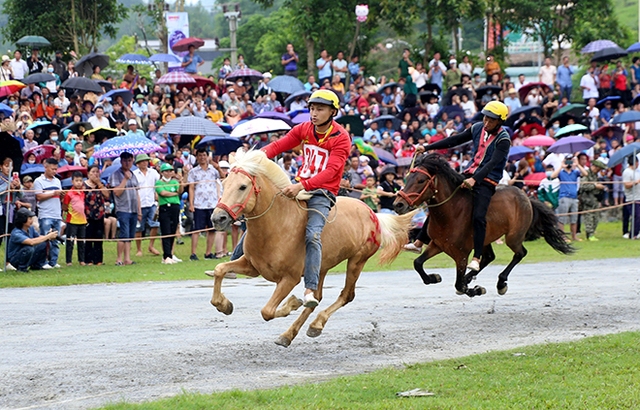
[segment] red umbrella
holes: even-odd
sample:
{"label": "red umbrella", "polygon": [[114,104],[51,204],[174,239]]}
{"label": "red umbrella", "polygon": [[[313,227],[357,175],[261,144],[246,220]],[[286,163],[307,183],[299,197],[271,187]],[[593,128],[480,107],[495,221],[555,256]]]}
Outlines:
{"label": "red umbrella", "polygon": [[36,163],[42,163],[42,161],[48,158],[52,157],[53,152],[55,151],[56,147],[52,145],[40,145],[30,149],[24,153],[24,160],[27,161],[28,156],[32,154],[36,155]]}
{"label": "red umbrella", "polygon": [[546,133],[546,129],[542,125],[535,123],[531,123],[521,126],[520,128],[525,134],[526,136],[530,136],[531,133],[534,128],[538,131],[538,135],[545,135]]}
{"label": "red umbrella", "polygon": [[621,140],[623,135],[624,135],[624,130],[620,127],[618,126],[606,125],[599,128],[595,131],[592,133],[592,137],[603,137],[607,136],[608,131],[611,130],[614,132],[614,136],[618,139]]}
{"label": "red umbrella", "polygon": [[87,168],[86,167],[71,165],[66,165],[59,168],[58,167],[57,174],[62,178],[60,179],[65,179],[71,177],[73,173],[77,171],[82,172],[84,176],[87,176],[88,172]]}
{"label": "red umbrella", "polygon": [[26,84],[18,81],[12,80],[0,82],[0,97],[5,97],[10,95],[26,87]]}
{"label": "red umbrella", "polygon": [[208,78],[200,76],[193,76],[191,77],[195,80],[195,84],[190,85],[196,87],[206,87],[207,85],[211,86],[215,86],[215,82],[212,80]]}
{"label": "red umbrella", "polygon": [[184,52],[189,50],[189,46],[193,45],[196,48],[202,47],[206,43],[202,39],[194,37],[189,37],[178,41],[170,48],[175,52]]}
{"label": "red umbrella", "polygon": [[535,173],[532,173],[524,177],[525,184],[529,186],[539,186],[541,181],[546,178],[546,173],[544,172],[539,172]]}
{"label": "red umbrella", "polygon": [[536,147],[540,146],[545,147],[550,146],[555,143],[555,140],[551,137],[544,135],[537,135],[524,139],[523,145],[529,147]]}
{"label": "red umbrella", "polygon": [[543,93],[546,93],[551,90],[549,86],[547,84],[540,82],[532,82],[522,86],[519,90],[519,95],[522,102],[524,102],[524,101],[526,97],[532,89],[539,87],[543,88]]}
{"label": "red umbrella", "polygon": [[173,71],[164,75],[157,80],[155,84],[191,84],[195,85],[196,81],[193,77],[183,72],[179,71]]}

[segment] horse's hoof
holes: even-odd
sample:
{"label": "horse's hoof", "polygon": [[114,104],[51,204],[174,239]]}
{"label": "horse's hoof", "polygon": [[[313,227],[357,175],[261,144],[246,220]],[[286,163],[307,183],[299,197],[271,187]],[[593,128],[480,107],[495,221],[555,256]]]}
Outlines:
{"label": "horse's hoof", "polygon": [[437,274],[432,274],[431,277],[432,283],[440,283],[442,280],[441,275]]}
{"label": "horse's hoof", "polygon": [[292,300],[291,305],[291,309],[294,311],[298,309],[303,306],[303,300],[292,295],[294,300]]}
{"label": "horse's hoof", "polygon": [[505,295],[507,293],[508,287],[506,283],[505,286],[502,288],[498,288],[498,294],[501,295]]}
{"label": "horse's hoof", "polygon": [[478,296],[480,296],[486,294],[486,290],[484,287],[480,286],[475,286],[473,290],[475,291],[475,295]]}
{"label": "horse's hoof", "polygon": [[467,293],[456,289],[456,294],[459,295],[463,295]]}
{"label": "horse's hoof", "polygon": [[283,336],[280,336],[274,343],[285,348],[290,346],[291,342],[292,341],[288,338]]}
{"label": "horse's hoof", "polygon": [[307,336],[313,338],[320,336],[322,332],[322,329],[317,329],[309,327],[307,331]]}
{"label": "horse's hoof", "polygon": [[205,274],[210,277],[215,277],[215,271],[213,271],[209,270],[211,271],[205,271]]}
{"label": "horse's hoof", "polygon": [[233,312],[234,308],[232,303],[230,302],[229,301],[225,309],[218,307],[217,308],[220,312],[226,315],[231,315]]}

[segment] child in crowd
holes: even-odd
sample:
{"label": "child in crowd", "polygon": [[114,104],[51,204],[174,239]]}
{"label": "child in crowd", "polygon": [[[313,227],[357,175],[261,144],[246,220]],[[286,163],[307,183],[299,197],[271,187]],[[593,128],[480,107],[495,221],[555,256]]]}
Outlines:
{"label": "child in crowd", "polygon": [[72,266],[72,257],[74,246],[74,242],[78,241],[78,260],[81,266],[84,266],[85,247],[86,227],[87,221],[85,211],[85,194],[83,190],[83,175],[80,171],[75,171],[72,176],[72,188],[65,196],[63,202],[63,210],[67,211],[66,224],[66,260],[67,266]]}
{"label": "child in crowd", "polygon": [[360,198],[363,202],[369,206],[374,212],[378,212],[378,206],[379,200],[376,185],[376,179],[375,175],[368,175],[366,178],[366,184],[362,191]]}

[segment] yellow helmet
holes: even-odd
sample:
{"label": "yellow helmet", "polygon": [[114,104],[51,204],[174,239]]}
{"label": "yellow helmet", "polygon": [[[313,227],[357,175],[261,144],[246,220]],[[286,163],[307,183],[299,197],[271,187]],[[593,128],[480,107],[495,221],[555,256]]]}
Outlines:
{"label": "yellow helmet", "polygon": [[310,97],[307,104],[316,103],[321,104],[328,105],[337,110],[341,109],[340,108],[340,104],[337,95],[333,91],[327,90],[316,90]]}
{"label": "yellow helmet", "polygon": [[503,103],[498,101],[491,101],[487,103],[481,112],[482,114],[491,118],[498,119],[505,121],[508,115],[508,110],[507,106]]}

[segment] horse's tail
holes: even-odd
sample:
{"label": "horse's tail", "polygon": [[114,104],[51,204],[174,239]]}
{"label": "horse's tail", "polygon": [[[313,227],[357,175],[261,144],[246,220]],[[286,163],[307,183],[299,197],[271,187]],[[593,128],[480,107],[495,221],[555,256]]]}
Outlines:
{"label": "horse's tail", "polygon": [[381,246],[382,250],[380,254],[380,260],[381,264],[387,264],[393,261],[399,254],[402,250],[404,245],[408,242],[408,236],[409,232],[412,227],[411,222],[413,217],[418,211],[416,210],[403,215],[398,215],[378,213],[376,215],[380,224],[381,238]]}
{"label": "horse's tail", "polygon": [[564,232],[558,228],[558,220],[553,210],[537,199],[530,198],[530,202],[533,210],[533,216],[531,224],[525,238],[526,241],[531,241],[543,237],[548,244],[555,250],[564,254],[573,254],[575,250],[566,240]]}

